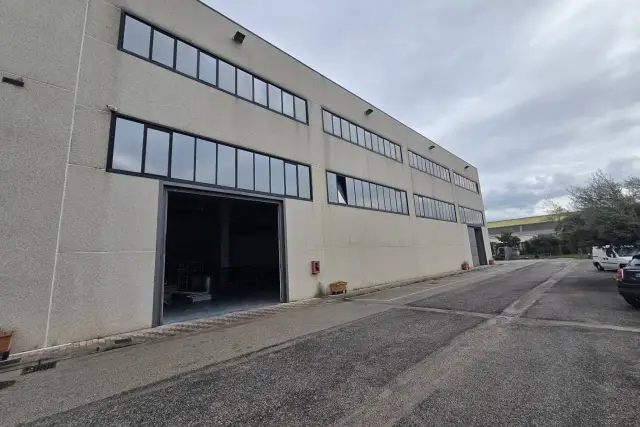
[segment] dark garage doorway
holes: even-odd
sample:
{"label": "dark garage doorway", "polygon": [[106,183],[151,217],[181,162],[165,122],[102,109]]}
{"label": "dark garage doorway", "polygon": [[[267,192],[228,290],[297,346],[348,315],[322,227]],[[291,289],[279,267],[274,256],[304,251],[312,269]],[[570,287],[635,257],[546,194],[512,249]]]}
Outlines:
{"label": "dark garage doorway", "polygon": [[474,266],[487,265],[487,260],[482,231],[481,227],[467,227],[472,257],[472,263]]}
{"label": "dark garage doorway", "polygon": [[163,303],[161,323],[172,323],[275,304],[285,300],[281,277],[279,204],[245,199],[176,191],[167,191],[166,228],[164,254]]}

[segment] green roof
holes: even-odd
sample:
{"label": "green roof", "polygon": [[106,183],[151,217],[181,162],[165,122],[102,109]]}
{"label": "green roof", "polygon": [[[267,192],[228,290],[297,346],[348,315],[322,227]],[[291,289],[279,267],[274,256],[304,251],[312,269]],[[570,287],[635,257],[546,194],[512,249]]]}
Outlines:
{"label": "green roof", "polygon": [[552,215],[542,215],[540,216],[536,216],[505,220],[499,221],[487,222],[487,228],[497,228],[514,226],[536,224],[550,222],[557,222],[557,219]]}

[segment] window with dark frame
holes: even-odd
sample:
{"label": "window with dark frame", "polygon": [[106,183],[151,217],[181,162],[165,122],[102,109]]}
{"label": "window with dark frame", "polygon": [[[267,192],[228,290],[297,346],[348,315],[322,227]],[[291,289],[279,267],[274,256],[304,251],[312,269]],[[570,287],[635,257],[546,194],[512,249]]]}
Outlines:
{"label": "window with dark frame", "polygon": [[484,226],[485,225],[483,212],[461,206],[459,207],[460,213],[460,218],[461,222],[470,225]]}
{"label": "window with dark frame", "polygon": [[109,151],[108,171],[171,180],[238,189],[245,191],[273,194],[307,200],[312,200],[311,182],[311,171],[309,166],[211,140],[131,118],[115,115]]}
{"label": "window with dark frame", "polygon": [[335,136],[360,147],[384,156],[396,161],[403,163],[402,154],[402,149],[399,145],[385,139],[355,124],[324,109],[322,110],[323,126],[324,132]]}
{"label": "window with dark frame", "polygon": [[302,123],[308,124],[307,101],[277,86],[269,84],[270,93],[279,91],[280,98],[267,99],[267,93],[266,82],[262,79],[206,52],[170,34],[152,26],[130,15],[123,12],[121,35],[119,43],[120,50],[170,69],[258,105],[269,108],[273,111]]}
{"label": "window with dark frame", "polygon": [[478,185],[475,181],[470,180],[470,179],[458,174],[455,172],[453,172],[455,185],[456,185],[469,191],[479,194],[479,190]]}
{"label": "window with dark frame", "polygon": [[332,172],[326,172],[328,201],[331,204],[347,205],[364,209],[409,215],[407,201],[407,196],[405,191],[392,188]]}
{"label": "window with dark frame", "polygon": [[451,182],[451,178],[448,169],[416,153],[409,151],[409,161],[410,167],[448,182]]}
{"label": "window with dark frame", "polygon": [[455,205],[451,203],[415,194],[414,195],[415,211],[417,217],[453,222],[457,222],[455,211]]}

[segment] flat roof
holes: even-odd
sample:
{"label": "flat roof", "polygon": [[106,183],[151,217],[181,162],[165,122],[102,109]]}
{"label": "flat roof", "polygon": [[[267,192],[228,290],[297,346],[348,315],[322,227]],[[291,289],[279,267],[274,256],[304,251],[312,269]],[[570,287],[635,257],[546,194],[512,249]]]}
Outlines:
{"label": "flat roof", "polygon": [[430,143],[435,144],[453,156],[477,170],[479,170],[473,164],[453,153],[424,135],[392,116],[343,86],[303,62],[252,31],[219,11],[206,3],[202,0],[195,0],[200,4],[222,17],[233,23],[274,48],[291,58],[295,61],[322,77],[330,81],[347,92],[373,107],[378,111],[425,139]]}
{"label": "flat roof", "polygon": [[511,219],[499,221],[487,222],[487,228],[494,228],[524,225],[537,224],[549,222],[557,222],[557,219],[552,215],[542,215],[538,216],[526,217],[521,218]]}

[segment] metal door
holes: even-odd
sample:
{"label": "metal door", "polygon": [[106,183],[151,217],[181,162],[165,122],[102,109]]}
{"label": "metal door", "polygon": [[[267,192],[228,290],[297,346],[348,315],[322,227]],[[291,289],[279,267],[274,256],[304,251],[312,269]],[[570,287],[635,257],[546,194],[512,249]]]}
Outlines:
{"label": "metal door", "polygon": [[472,226],[467,228],[468,232],[469,240],[472,257],[472,262],[473,266],[477,266],[481,265],[477,242],[476,237],[475,230]]}

